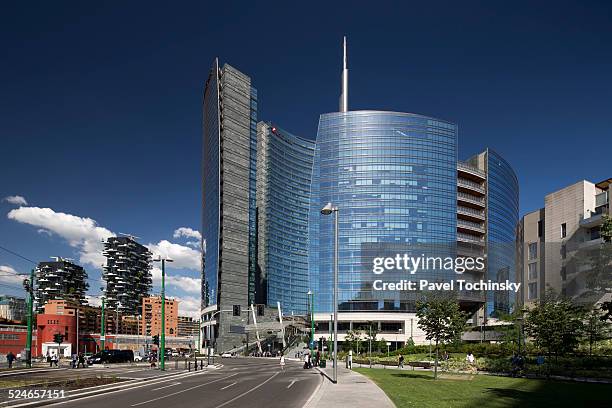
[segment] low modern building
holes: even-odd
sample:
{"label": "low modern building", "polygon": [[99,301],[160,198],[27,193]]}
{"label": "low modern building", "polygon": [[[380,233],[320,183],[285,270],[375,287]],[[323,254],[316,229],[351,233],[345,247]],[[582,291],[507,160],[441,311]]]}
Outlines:
{"label": "low modern building", "polygon": [[151,264],[151,253],[147,248],[136,241],[135,237],[127,236],[109,237],[104,243],[104,249],[103,253],[106,258],[106,263],[103,267],[103,277],[106,283],[105,293],[107,309],[117,310],[121,313],[132,315],[138,315],[141,310],[142,299],[148,296],[152,287]]}
{"label": "low modern building", "polygon": [[10,321],[21,322],[27,318],[26,299],[17,297],[5,295],[0,295],[0,319],[4,319]]}
{"label": "low modern building", "polygon": [[[162,330],[162,301],[161,296],[153,296],[142,299],[142,324],[141,333],[142,335],[151,336],[160,335]],[[167,298],[165,300],[165,332],[166,336],[176,336],[178,333],[178,310],[179,306],[177,301],[173,299]]]}
{"label": "low modern building", "polygon": [[87,272],[80,266],[69,260],[58,257],[53,262],[40,262],[37,267],[35,273],[35,289],[34,293],[35,305],[35,309],[37,313],[42,313],[47,302],[51,300],[64,300],[81,305],[86,304],[85,295],[89,286],[87,282]]}
{"label": "low modern building", "polygon": [[597,183],[583,180],[545,196],[544,207],[525,215],[521,220],[518,239],[520,250],[520,268],[525,288],[522,299],[524,304],[529,305],[543,298],[548,289],[552,289],[555,293],[564,295],[584,303],[595,303],[606,294],[593,286],[591,277],[593,269],[591,263],[601,249],[602,240],[599,234],[604,215],[610,215],[610,186],[612,179],[607,179]]}
{"label": "low modern building", "polygon": [[195,320],[189,316],[178,316],[178,322],[177,335],[183,337],[195,336],[196,337],[198,336],[199,328],[199,322]]}

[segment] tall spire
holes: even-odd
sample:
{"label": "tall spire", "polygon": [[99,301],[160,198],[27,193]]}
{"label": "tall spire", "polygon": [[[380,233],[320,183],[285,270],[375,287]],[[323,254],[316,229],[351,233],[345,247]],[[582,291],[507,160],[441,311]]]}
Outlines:
{"label": "tall spire", "polygon": [[348,112],[348,75],[347,52],[347,47],[346,36],[344,36],[343,41],[343,59],[342,82],[342,86],[340,98],[340,106],[339,108],[340,112]]}

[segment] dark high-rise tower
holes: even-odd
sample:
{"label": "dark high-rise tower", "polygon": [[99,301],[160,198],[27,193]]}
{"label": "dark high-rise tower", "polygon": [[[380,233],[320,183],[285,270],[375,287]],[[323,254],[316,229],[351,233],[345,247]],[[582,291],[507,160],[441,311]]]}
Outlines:
{"label": "dark high-rise tower", "polygon": [[[244,338],[243,334],[231,333],[231,326],[245,325],[248,306],[256,302],[256,203],[257,93],[249,77],[227,64],[221,67],[215,58],[205,86],[203,102],[202,221],[202,239],[205,244],[202,275],[203,294],[202,305],[206,340],[216,342],[217,350],[225,350],[241,346]],[[241,313],[222,313],[214,312],[232,310]]]}
{"label": "dark high-rise tower", "polygon": [[108,238],[104,243],[104,249],[103,253],[108,260],[103,268],[103,276],[106,283],[105,297],[107,307],[111,310],[134,315],[140,314],[141,310],[142,298],[148,296],[152,286],[151,267],[151,252],[144,246],[135,241],[132,237],[126,236]]}
{"label": "dark high-rise tower", "polygon": [[85,294],[88,288],[87,279],[87,274],[83,267],[63,258],[57,257],[55,261],[49,262],[40,262],[36,269],[36,276],[35,305],[37,313],[42,313],[44,310],[44,306],[49,300],[62,299],[70,302],[76,305],[85,305]]}

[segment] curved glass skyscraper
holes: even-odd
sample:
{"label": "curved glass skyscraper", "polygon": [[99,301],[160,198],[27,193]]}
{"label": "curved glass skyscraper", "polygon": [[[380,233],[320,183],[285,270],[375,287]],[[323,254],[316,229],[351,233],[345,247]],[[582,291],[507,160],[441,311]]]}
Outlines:
{"label": "curved glass skyscraper", "polygon": [[[310,257],[311,285],[317,297],[316,303],[318,313],[332,311],[334,230],[331,217],[322,217],[319,211],[329,201],[339,208],[339,310],[344,311],[410,311],[412,302],[400,292],[375,291],[371,288],[373,278],[371,265],[364,265],[365,251],[379,245],[404,247],[408,245],[431,244],[454,244],[456,240],[457,210],[457,127],[449,122],[416,114],[380,111],[352,111],[323,114],[320,118],[312,181],[312,201],[310,215]],[[448,281],[455,273],[439,270],[418,277],[434,280]]]}
{"label": "curved glass skyscraper", "polygon": [[257,129],[258,142],[257,149],[257,208],[258,268],[260,280],[256,285],[258,289],[267,295],[266,303],[273,308],[279,302],[284,313],[304,314],[307,310],[308,272],[308,215],[310,200],[311,173],[314,155],[314,142],[294,135],[269,123],[259,122]]}

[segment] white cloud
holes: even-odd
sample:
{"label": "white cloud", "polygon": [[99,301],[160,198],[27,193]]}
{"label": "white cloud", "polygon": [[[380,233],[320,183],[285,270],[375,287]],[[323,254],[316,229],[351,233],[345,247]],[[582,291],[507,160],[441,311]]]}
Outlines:
{"label": "white cloud", "polygon": [[199,248],[200,246],[200,242],[198,241],[190,241],[186,242],[186,245],[195,248]]}
{"label": "white cloud", "polygon": [[[166,286],[173,286],[185,292],[198,294],[201,293],[201,278],[195,278],[182,275],[177,275],[173,273],[169,273],[166,270],[166,277],[165,282]],[[154,285],[158,286],[161,285],[161,269],[157,266],[152,269],[152,277]]]}
{"label": "white cloud", "polygon": [[49,208],[29,207],[19,207],[21,208],[11,210],[7,215],[9,219],[22,223],[31,225],[47,231],[48,233],[55,234],[67,240],[70,246],[77,248],[80,254],[80,263],[84,264],[88,264],[98,268],[105,263],[105,259],[102,253],[102,241],[116,234],[105,228],[98,226],[96,221],[90,218],[81,217],[55,211]]}
{"label": "white cloud", "polygon": [[176,238],[186,237],[189,238],[195,238],[199,240],[201,239],[201,235],[199,231],[193,229],[188,227],[180,227],[174,231],[173,237]]}
{"label": "white cloud", "polygon": [[183,268],[200,271],[200,265],[201,261],[200,252],[183,245],[172,243],[166,240],[163,240],[156,244],[151,243],[146,245],[153,254],[154,258],[157,256],[172,258],[173,262],[168,264],[168,267],[177,268]]}
{"label": "white cloud", "polygon": [[97,307],[101,307],[101,298],[100,296],[90,295],[86,295],[85,298],[87,302],[90,306]]}
{"label": "white cloud", "polygon": [[23,281],[26,276],[22,275],[16,275],[19,273],[15,269],[7,265],[0,265],[0,281],[9,284],[17,284],[21,285]]}
{"label": "white cloud", "polygon": [[23,196],[16,195],[12,196],[7,196],[2,200],[10,204],[22,206],[28,205],[27,201]]}
{"label": "white cloud", "polygon": [[195,297],[189,296],[184,297],[176,297],[175,299],[179,301],[178,311],[180,316],[190,316],[196,319],[200,319],[200,314],[201,306],[200,299]]}

